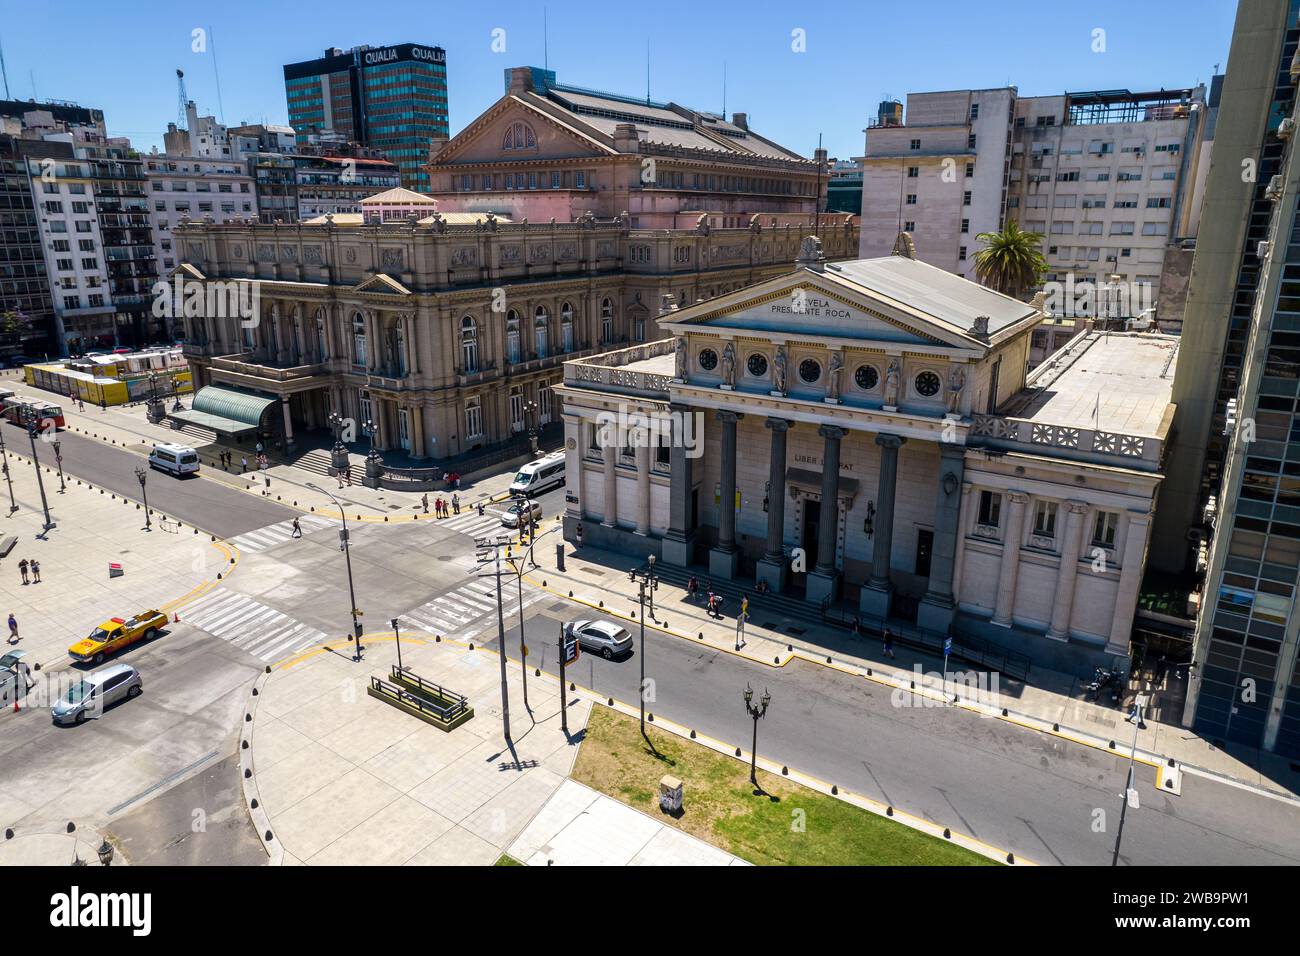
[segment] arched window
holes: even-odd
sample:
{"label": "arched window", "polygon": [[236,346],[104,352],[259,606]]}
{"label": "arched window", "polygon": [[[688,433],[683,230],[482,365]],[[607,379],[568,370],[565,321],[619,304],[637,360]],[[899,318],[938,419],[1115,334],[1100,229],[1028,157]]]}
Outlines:
{"label": "arched window", "polygon": [[601,342],[607,344],[613,342],[613,306],[612,301],[608,298],[603,298],[600,308],[601,334]]}
{"label": "arched window", "polygon": [[535,315],[534,329],[535,343],[535,351],[538,358],[543,358],[547,356],[549,315],[544,306],[538,306]]}
{"label": "arched window", "polygon": [[506,327],[506,348],[507,360],[511,363],[518,363],[521,357],[520,352],[521,347],[520,330],[520,318],[517,312],[513,309],[508,312]]}
{"label": "arched window", "polygon": [[561,320],[562,352],[567,353],[574,351],[573,327],[573,308],[569,302],[564,302],[561,307]]}
{"label": "arched window", "polygon": [[367,339],[365,319],[360,312],[355,312],[352,321],[353,353],[353,365],[365,367],[367,363]]}
{"label": "arched window", "polygon": [[524,122],[515,122],[508,127],[503,137],[502,150],[536,149],[537,144],[533,129]]}
{"label": "arched window", "polygon": [[460,331],[462,362],[464,374],[470,374],[478,371],[478,356],[477,325],[473,317],[467,315],[462,318],[460,325]]}

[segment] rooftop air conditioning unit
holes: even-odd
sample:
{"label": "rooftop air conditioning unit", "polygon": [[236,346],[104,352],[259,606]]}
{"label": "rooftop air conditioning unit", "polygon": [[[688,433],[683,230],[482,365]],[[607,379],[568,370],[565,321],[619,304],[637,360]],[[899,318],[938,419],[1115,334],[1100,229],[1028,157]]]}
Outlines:
{"label": "rooftop air conditioning unit", "polygon": [[1295,127],[1295,121],[1288,117],[1282,119],[1277,129],[1276,133],[1279,138],[1286,139],[1290,137],[1294,131]]}
{"label": "rooftop air conditioning unit", "polygon": [[1237,422],[1237,398],[1229,398],[1226,404],[1225,413],[1225,420],[1223,434],[1228,436],[1235,430]]}
{"label": "rooftop air conditioning unit", "polygon": [[1263,260],[1267,259],[1270,247],[1269,241],[1264,240],[1257,243],[1256,254],[1258,259]]}

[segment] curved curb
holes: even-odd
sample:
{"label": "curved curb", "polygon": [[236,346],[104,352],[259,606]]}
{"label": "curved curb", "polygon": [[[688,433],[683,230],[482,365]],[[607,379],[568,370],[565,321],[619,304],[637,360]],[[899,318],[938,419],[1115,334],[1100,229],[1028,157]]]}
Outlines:
{"label": "curved curb", "polygon": [[268,664],[262,671],[250,691],[249,702],[245,711],[245,727],[240,735],[239,763],[242,789],[247,812],[268,857],[268,866],[283,866],[284,849],[274,835],[269,816],[261,801],[256,779],[253,754],[254,725],[260,695],[273,670]]}

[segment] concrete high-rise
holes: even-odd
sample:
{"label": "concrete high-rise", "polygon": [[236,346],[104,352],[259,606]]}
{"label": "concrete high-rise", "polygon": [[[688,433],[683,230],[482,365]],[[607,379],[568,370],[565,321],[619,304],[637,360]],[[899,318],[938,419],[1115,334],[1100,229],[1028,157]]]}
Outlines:
{"label": "concrete high-rise", "polygon": [[300,145],[309,142],[312,136],[330,135],[379,150],[400,168],[404,187],[428,192],[429,179],[422,165],[428,158],[430,140],[449,138],[449,124],[445,51],[439,47],[407,43],[384,47],[359,46],[345,52],[335,47],[326,51],[323,58],[285,65],[284,74],[290,125],[294,128]]}
{"label": "concrete high-rise", "polygon": [[1300,617],[1296,612],[1300,546],[1300,153],[1295,147],[1300,1],[1240,0],[1228,65],[1214,154],[1187,304],[1184,339],[1174,390],[1178,444],[1166,473],[1182,485],[1176,497],[1164,489],[1157,520],[1173,558],[1179,555],[1177,532],[1203,517],[1212,530],[1183,722],[1209,739],[1264,748],[1289,758],[1300,758],[1300,669],[1296,668]]}

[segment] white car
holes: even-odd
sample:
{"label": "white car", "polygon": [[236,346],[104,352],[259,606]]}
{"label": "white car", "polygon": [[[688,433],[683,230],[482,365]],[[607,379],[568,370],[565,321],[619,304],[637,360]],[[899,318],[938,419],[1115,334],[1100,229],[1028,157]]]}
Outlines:
{"label": "white car", "polygon": [[542,508],[539,502],[531,500],[514,502],[502,515],[502,526],[510,528],[518,528],[540,520],[542,516]]}
{"label": "white car", "polygon": [[619,656],[624,656],[632,650],[633,639],[627,629],[618,624],[608,621],[582,621],[573,622],[573,632],[582,649],[599,653],[607,660]]}

